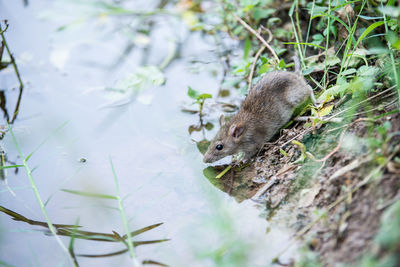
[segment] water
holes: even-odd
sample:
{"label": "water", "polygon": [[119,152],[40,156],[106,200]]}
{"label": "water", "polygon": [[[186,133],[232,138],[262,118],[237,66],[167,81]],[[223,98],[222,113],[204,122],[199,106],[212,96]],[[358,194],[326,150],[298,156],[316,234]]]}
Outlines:
{"label": "water", "polygon": [[[24,9],[22,1],[0,1],[0,18],[7,19],[10,26],[5,36],[15,56],[23,79],[26,84],[18,117],[13,128],[18,144],[25,156],[35,150],[42,141],[46,140],[28,162],[43,201],[47,202],[46,209],[53,223],[75,224],[78,218],[83,230],[110,233],[114,230],[121,234],[125,233],[117,202],[113,200],[78,196],[60,190],[65,189],[112,195],[116,194],[110,160],[114,163],[129,225],[132,230],[163,221],[162,226],[138,236],[135,240],[147,240],[169,238],[168,242],[137,247],[136,251],[140,260],[151,259],[173,266],[223,266],[265,266],[288,242],[289,234],[277,228],[266,234],[268,224],[250,200],[239,204],[232,198],[212,186],[202,174],[205,165],[187,131],[188,126],[197,122],[197,116],[181,112],[181,105],[191,101],[186,94],[188,84],[201,91],[216,94],[220,78],[211,73],[222,73],[212,39],[197,33],[191,33],[178,17],[156,16],[150,40],[151,45],[147,55],[139,43],[129,55],[121,56],[131,37],[121,30],[130,18],[114,18],[106,15],[88,17],[84,22],[79,21],[65,30],[57,31],[60,26],[93,13],[93,7],[89,5],[73,5],[63,1],[29,1],[29,6]],[[42,266],[70,265],[66,256],[54,238],[35,230],[40,228],[11,220],[8,216],[0,214],[0,260],[15,266],[37,265]],[[120,107],[104,107],[113,101],[103,88],[116,86],[117,81],[137,71],[143,60],[149,65],[159,65],[169,54],[172,41],[181,42],[180,59],[172,62],[164,71],[166,81],[163,86],[148,86],[128,104]],[[17,195],[12,195],[3,182],[0,196],[2,205],[33,220],[45,221],[32,191],[25,171],[21,167],[16,175],[12,169],[7,171],[8,185]],[[110,253],[124,248],[123,244],[75,240],[75,252],[86,254]],[[17,82],[11,67],[0,72],[0,88],[6,89],[7,107],[11,114],[18,94]],[[81,266],[132,266],[128,253],[120,256],[94,259],[77,258]],[[2,143],[10,161],[20,163],[15,144],[8,132]],[[146,1],[140,1],[132,5],[141,10],[155,5]],[[216,258],[218,253],[225,255],[220,263]],[[196,59],[206,63],[193,65],[192,61]],[[64,244],[68,245],[69,238],[62,237]],[[132,26],[138,21],[131,18]]]}

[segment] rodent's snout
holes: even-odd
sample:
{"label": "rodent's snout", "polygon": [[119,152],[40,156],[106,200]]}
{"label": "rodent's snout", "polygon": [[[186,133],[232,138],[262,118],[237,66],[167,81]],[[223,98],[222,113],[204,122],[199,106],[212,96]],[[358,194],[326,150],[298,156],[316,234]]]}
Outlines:
{"label": "rodent's snout", "polygon": [[203,162],[206,163],[212,163],[213,161],[213,156],[207,153],[205,153],[203,158]]}

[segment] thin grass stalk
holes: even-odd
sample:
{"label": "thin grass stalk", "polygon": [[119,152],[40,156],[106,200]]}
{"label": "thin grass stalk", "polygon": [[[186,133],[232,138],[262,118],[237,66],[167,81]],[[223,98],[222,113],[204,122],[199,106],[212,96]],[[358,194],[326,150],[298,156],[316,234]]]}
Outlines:
{"label": "thin grass stalk", "polygon": [[[328,16],[327,33],[326,38],[325,53],[324,70],[323,80],[322,83],[324,88],[326,89],[327,85],[327,83],[326,76],[328,71],[327,68],[327,63],[329,43],[330,32],[331,22],[331,18],[332,17]],[[328,15],[330,15],[331,13],[331,0],[329,0],[328,11]]]}
{"label": "thin grass stalk", "polygon": [[120,196],[120,192],[119,185],[115,169],[112,160],[111,155],[110,157],[110,163],[115,183],[116,191],[116,195],[118,203],[119,209],[124,226],[127,238],[127,244],[129,252],[130,257],[133,259],[134,266],[140,266],[140,264],[138,260],[137,259],[133,244],[132,236],[131,233],[126,216],[123,205],[122,200]]}
{"label": "thin grass stalk", "polygon": [[77,230],[79,226],[79,217],[76,221],[75,226],[77,226],[73,228],[72,236],[71,236],[69,244],[69,252],[74,262],[74,266],[77,267],[79,267],[79,264],[76,257],[74,250],[75,238],[77,231]]}
{"label": "thin grass stalk", "polygon": [[363,3],[357,16],[354,23],[350,33],[349,34],[349,38],[345,48],[344,55],[340,66],[340,70],[338,76],[337,75],[337,80],[339,80],[344,70],[347,70],[348,65],[353,55],[355,50],[356,50],[358,45],[356,41],[356,44],[352,53],[348,54],[349,50],[350,50],[354,35],[357,28],[358,20],[363,10],[366,3],[366,1],[363,1]]}
{"label": "thin grass stalk", "polygon": [[[393,51],[391,43],[388,41],[387,40],[388,49],[389,47],[391,61],[393,70],[392,69],[395,80],[395,82],[397,86],[398,94],[398,98],[399,104],[400,106],[400,88],[399,79],[397,71],[396,66],[394,59]],[[384,23],[386,35],[388,34],[388,27],[387,22],[386,15],[387,14],[383,13]],[[383,5],[382,0],[381,1],[381,6],[383,9]]]}
{"label": "thin grass stalk", "polygon": [[[296,43],[299,43],[294,46],[298,49],[298,53],[301,62],[304,62],[304,59],[302,49],[300,44],[298,44],[301,43],[299,36],[299,33],[297,32],[297,28],[295,23],[293,19],[293,14],[295,6],[296,5],[298,4],[298,0],[292,4],[292,5],[289,12],[289,15],[293,29],[295,35]],[[297,9],[296,10],[297,12]],[[301,35],[301,32],[300,33]]]}
{"label": "thin grass stalk", "polygon": [[14,143],[16,147],[18,153],[21,159],[23,159],[23,165],[25,169],[27,175],[37,201],[40,207],[41,211],[44,216],[49,229],[52,234],[60,246],[68,256],[69,262],[70,260],[73,265],[74,262],[68,250],[65,246],[61,240],[57,235],[56,230],[49,217],[46,210],[37,187],[34,181],[30,167],[29,167],[25,158],[20,148],[12,130],[10,125],[8,124],[7,123],[8,129],[12,137]]}
{"label": "thin grass stalk", "polygon": [[[311,30],[311,26],[313,18],[313,14],[315,6],[315,0],[313,0],[311,11],[310,18],[308,26],[306,38],[305,42],[308,43],[310,31]],[[306,54],[307,46],[305,46],[304,51],[304,57],[306,57]]]}
{"label": "thin grass stalk", "polygon": [[299,16],[299,0],[297,0],[296,3],[296,24],[299,35],[299,41],[303,43],[302,31],[301,30]]}

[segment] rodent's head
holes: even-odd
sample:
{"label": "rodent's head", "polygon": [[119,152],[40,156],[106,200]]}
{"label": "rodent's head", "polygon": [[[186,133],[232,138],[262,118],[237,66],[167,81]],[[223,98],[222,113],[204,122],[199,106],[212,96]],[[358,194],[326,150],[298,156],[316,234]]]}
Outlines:
{"label": "rodent's head", "polygon": [[211,163],[223,158],[229,155],[232,155],[239,152],[240,145],[244,130],[245,129],[243,124],[232,121],[228,123],[225,123],[223,115],[220,118],[220,123],[221,127],[219,131],[216,136],[210,144],[204,156],[203,161],[206,163]]}

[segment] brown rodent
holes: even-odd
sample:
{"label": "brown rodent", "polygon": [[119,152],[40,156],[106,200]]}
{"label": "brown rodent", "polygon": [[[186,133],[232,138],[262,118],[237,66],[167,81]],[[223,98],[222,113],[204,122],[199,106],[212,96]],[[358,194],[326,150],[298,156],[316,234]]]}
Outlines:
{"label": "brown rodent", "polygon": [[311,96],[314,102],[313,90],[307,83],[301,73],[300,63],[297,57],[294,57],[295,68],[295,72],[279,71],[270,72],[263,77],[248,94],[241,106],[239,111],[229,122],[225,122],[222,115],[220,119],[221,128],[211,143],[202,160],[206,163],[211,163],[230,155],[240,152],[245,152],[244,160],[250,159],[262,146],[265,142],[270,140],[280,128],[286,124],[291,118],[294,108]]}

